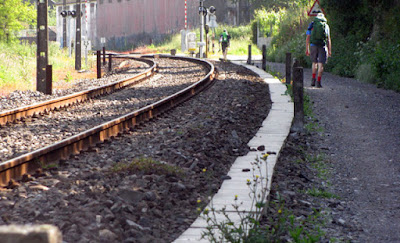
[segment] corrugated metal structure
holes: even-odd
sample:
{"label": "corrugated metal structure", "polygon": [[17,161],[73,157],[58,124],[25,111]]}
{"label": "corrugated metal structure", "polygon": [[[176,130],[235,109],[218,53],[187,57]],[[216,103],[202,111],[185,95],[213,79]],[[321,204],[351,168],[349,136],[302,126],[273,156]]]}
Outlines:
{"label": "corrugated metal structure", "polygon": [[[165,35],[176,32],[184,28],[185,22],[184,16],[185,10],[185,0],[98,0],[97,23],[97,38],[105,37],[107,41],[107,48],[115,49],[128,48],[132,46],[137,46],[141,44],[148,44],[153,42],[162,40]],[[198,1],[187,0],[188,16],[193,16],[188,18],[189,27],[195,25],[198,17],[197,9]]]}
{"label": "corrugated metal structure", "polygon": [[[161,41],[168,35],[172,33],[176,33],[185,28],[185,0],[81,0],[83,13],[82,20],[82,40],[90,40],[92,45],[92,49],[100,49],[104,45],[109,49],[130,49],[141,45],[145,45]],[[234,4],[229,0],[207,0],[204,2],[206,7],[215,6],[217,10],[216,14],[218,23],[222,23],[230,25],[237,25],[240,17],[240,23],[244,23],[249,21],[249,17],[245,17],[245,13],[249,14],[250,10],[249,0],[242,0]],[[63,10],[71,11],[76,9],[76,0],[66,0],[66,6],[63,5],[63,0],[57,0],[56,6],[57,14],[57,40],[62,45],[62,27],[63,19],[60,14]],[[190,29],[199,27],[200,23],[199,8],[199,0],[187,0],[187,14],[188,28]],[[75,19],[67,16],[67,33],[66,38],[69,45],[73,44],[75,37]],[[105,44],[101,44],[101,39],[106,40]]]}

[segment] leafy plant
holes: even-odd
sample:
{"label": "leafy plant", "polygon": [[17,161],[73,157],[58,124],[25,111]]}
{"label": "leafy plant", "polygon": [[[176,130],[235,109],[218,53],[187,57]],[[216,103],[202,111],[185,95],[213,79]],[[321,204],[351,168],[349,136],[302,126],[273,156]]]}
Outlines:
{"label": "leafy plant", "polygon": [[[234,204],[231,205],[240,219],[240,222],[234,222],[226,211],[226,207],[224,207],[219,211],[214,208],[211,200],[211,209],[206,208],[203,212],[202,216],[207,221],[208,225],[202,234],[202,238],[206,238],[212,242],[247,242],[257,236],[260,231],[260,221],[261,215],[266,205],[266,197],[268,190],[267,186],[268,182],[267,173],[262,170],[266,167],[266,163],[268,154],[264,154],[262,158],[256,158],[254,162],[252,162],[252,169],[253,179],[247,179],[247,185],[250,189],[249,196],[252,202],[249,212],[241,211],[240,206],[244,203],[239,203],[239,199],[237,195],[234,196]],[[223,221],[218,219],[217,215],[222,215],[224,219]]]}

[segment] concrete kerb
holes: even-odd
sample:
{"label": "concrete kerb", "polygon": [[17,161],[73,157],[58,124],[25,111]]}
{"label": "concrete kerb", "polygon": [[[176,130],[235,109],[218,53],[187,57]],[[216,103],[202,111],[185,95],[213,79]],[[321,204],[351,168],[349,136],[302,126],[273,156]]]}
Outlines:
{"label": "concrete kerb", "polygon": [[[267,159],[266,165],[262,164],[260,172],[262,175],[267,177],[267,192],[268,194],[271,186],[273,171],[283,145],[289,133],[294,115],[294,106],[289,95],[286,94],[286,86],[271,75],[256,67],[244,64],[246,61],[232,62],[243,66],[254,72],[262,78],[269,86],[271,96],[272,106],[267,118],[263,122],[262,126],[254,137],[248,144],[252,150],[246,155],[237,158],[228,174],[232,179],[225,180],[220,188],[206,208],[209,209],[213,208],[216,213],[216,218],[218,222],[223,222],[227,220],[221,212],[223,208],[233,223],[240,223],[240,218],[233,205],[240,204],[240,212],[249,213],[253,210],[252,200],[250,190],[246,183],[248,178],[251,180],[253,176],[259,173],[253,169],[252,162],[261,157],[266,153],[270,153]],[[210,242],[207,240],[201,239],[201,235],[208,225],[205,219],[199,217],[183,234],[174,241],[174,243],[189,242]],[[265,151],[260,151],[256,150],[261,146],[265,146]],[[237,195],[237,200],[234,199]]]}

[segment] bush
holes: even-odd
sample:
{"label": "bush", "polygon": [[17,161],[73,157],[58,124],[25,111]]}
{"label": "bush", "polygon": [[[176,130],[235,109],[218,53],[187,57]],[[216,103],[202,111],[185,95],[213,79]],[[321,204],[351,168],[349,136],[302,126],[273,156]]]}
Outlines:
{"label": "bush", "polygon": [[354,77],[355,71],[357,67],[358,57],[356,56],[357,46],[357,40],[355,36],[349,36],[341,38],[336,38],[333,32],[331,37],[332,43],[332,57],[330,57],[326,66],[326,70],[335,74],[348,77]]}

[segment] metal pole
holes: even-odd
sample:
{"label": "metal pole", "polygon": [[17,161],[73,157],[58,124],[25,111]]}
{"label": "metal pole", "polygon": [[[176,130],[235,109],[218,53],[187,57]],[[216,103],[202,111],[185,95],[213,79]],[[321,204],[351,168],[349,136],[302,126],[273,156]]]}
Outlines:
{"label": "metal pole", "polygon": [[[65,17],[63,17],[63,42],[62,44],[63,48],[67,47],[67,28],[66,30],[67,26],[67,16]],[[63,0],[63,10],[66,11],[67,11],[66,8],[66,0]]]}
{"label": "metal pole", "polygon": [[200,30],[200,43],[199,52],[200,58],[203,58],[204,52],[203,48],[204,38],[204,16],[203,12],[204,6],[203,1],[205,0],[200,0],[200,5],[199,9],[200,17],[200,25],[201,23]]}
{"label": "metal pole", "polygon": [[185,0],[185,32],[187,29],[187,0]]}
{"label": "metal pole", "polygon": [[46,93],[46,67],[48,63],[48,9],[48,0],[38,0],[37,11],[37,91],[44,93]]}
{"label": "metal pole", "polygon": [[76,13],[76,31],[75,56],[75,70],[81,70],[81,28],[81,0],[77,0]]}

